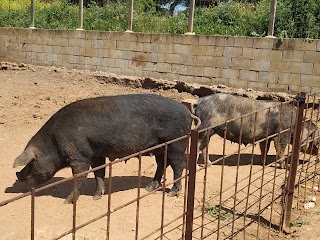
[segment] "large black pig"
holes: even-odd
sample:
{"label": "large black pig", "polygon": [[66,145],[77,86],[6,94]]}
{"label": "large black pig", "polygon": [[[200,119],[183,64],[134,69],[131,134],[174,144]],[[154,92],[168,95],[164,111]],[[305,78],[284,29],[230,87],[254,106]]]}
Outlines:
{"label": "large black pig", "polygon": [[[238,143],[241,135],[241,143],[247,144],[264,139],[267,135],[270,136],[276,134],[281,130],[290,129],[295,120],[295,116],[296,108],[291,104],[283,104],[281,109],[279,102],[271,101],[254,100],[247,98],[230,94],[221,93],[217,93],[199,99],[193,106],[193,110],[196,116],[200,118],[201,124],[198,128],[199,130],[210,127],[214,127],[211,131],[200,134],[199,149],[203,154],[201,155],[207,155],[205,151],[208,144],[207,140],[216,133],[223,138],[226,130],[226,139]],[[261,158],[262,162],[264,157],[268,152],[270,145],[270,141],[274,140],[278,159],[282,159],[279,163],[281,168],[285,168],[285,163],[284,159],[286,146],[291,143],[290,131],[274,136],[268,141],[264,141],[260,142]],[[317,154],[319,142],[319,131],[315,124],[308,120],[303,126],[301,138],[303,144],[310,140],[315,139],[309,146],[305,146],[300,150],[312,149],[312,154]],[[227,120],[236,119],[227,124],[227,129],[224,128],[224,124]],[[241,130],[241,123],[240,116],[243,116],[242,133]],[[257,115],[251,113],[258,111]],[[268,123],[269,114],[270,118]]]}
{"label": "large black pig", "polygon": [[[66,167],[71,167],[73,174],[80,173],[105,163],[106,156],[111,161],[182,136],[190,133],[192,117],[186,107],[182,104],[168,98],[151,94],[134,94],[126,95],[100,97],[76,101],[64,107],[54,114],[31,139],[22,153],[15,159],[13,167],[26,166],[16,174],[19,181],[24,182],[30,186],[41,184],[52,178],[57,171]],[[185,164],[185,152],[187,143],[186,139],[168,145],[167,164],[172,167],[175,180],[181,177]],[[164,149],[153,152],[156,158],[157,168],[153,181],[147,186],[146,190],[151,191],[159,187],[164,169]],[[96,183],[96,191],[93,198],[98,200],[105,191],[104,179],[106,174],[104,168],[94,172]],[[71,203],[74,198],[78,198],[83,179],[79,179],[78,189],[67,197],[64,203]],[[181,188],[181,181],[177,180],[171,189],[169,196],[177,195]]]}

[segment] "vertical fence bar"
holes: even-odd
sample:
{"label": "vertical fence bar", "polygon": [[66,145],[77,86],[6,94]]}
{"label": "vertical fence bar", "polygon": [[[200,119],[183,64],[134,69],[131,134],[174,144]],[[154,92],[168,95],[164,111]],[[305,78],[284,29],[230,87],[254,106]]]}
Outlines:
{"label": "vertical fence bar", "polygon": [[203,156],[204,160],[204,171],[203,184],[203,188],[202,209],[201,226],[201,238],[199,239],[203,239],[204,223],[204,219],[206,194],[207,175],[208,168],[208,164],[209,156],[208,152],[210,137],[209,139],[210,134],[211,133],[209,133],[211,129],[206,131],[206,142],[208,143],[206,148],[207,148],[205,152],[205,156]]}
{"label": "vertical fence bar", "polygon": [[[252,180],[253,167],[254,161],[254,157],[255,145],[256,144],[252,144],[251,154],[250,169],[249,173],[248,186],[246,202],[244,214],[244,220],[243,235],[243,239],[247,238],[246,237],[246,229],[247,225],[246,224],[247,214],[249,202],[250,193]],[[253,143],[256,141],[256,134],[257,116],[258,112],[255,112],[254,120],[253,133]]]}
{"label": "vertical fence bar", "polygon": [[138,183],[137,196],[137,200],[136,217],[136,227],[135,240],[138,240],[139,230],[139,220],[140,204],[141,186],[141,177],[142,159],[142,155],[140,152],[139,155],[138,162],[139,160],[138,167]]}
{"label": "vertical fence bar", "polygon": [[35,228],[34,230],[35,222],[35,190],[33,187],[31,190],[31,240],[34,240],[34,232]]}
{"label": "vertical fence bar", "polygon": [[166,182],[167,180],[166,176],[167,160],[168,145],[166,142],[164,152],[164,166],[163,177],[163,181],[162,204],[161,221],[161,233],[160,238],[161,240],[163,239],[164,223],[165,199]]}
{"label": "vertical fence bar", "polygon": [[199,132],[196,130],[192,130],[191,133],[191,143],[190,152],[189,175],[188,190],[187,203],[186,224],[186,234],[185,239],[188,240],[192,240],[193,225],[194,205],[195,188],[196,174],[196,169],[198,153],[198,148]]}
{"label": "vertical fence bar", "polygon": [[271,4],[269,16],[269,21],[268,32],[268,36],[273,36],[274,34],[274,28],[275,18],[276,10],[277,0],[271,0]]}
{"label": "vertical fence bar", "polygon": [[[274,170],[273,180],[272,193],[271,205],[270,212],[269,226],[268,233],[268,238],[266,239],[270,239],[271,226],[272,224],[273,210],[275,194],[275,190],[277,173],[277,168],[278,162],[279,160],[277,156],[276,158]],[[282,129],[282,119],[283,105],[281,102],[279,113],[279,126],[277,138],[280,139],[280,137]],[[280,140],[279,142],[279,139],[276,143],[276,149],[279,149]],[[283,159],[279,161],[283,161],[285,159]]]}
{"label": "vertical fence bar", "polygon": [[[264,178],[265,169],[266,165],[267,151],[268,146],[270,143],[269,135],[270,131],[270,114],[271,108],[269,108],[268,111],[267,129],[266,134],[266,139],[265,146],[261,147],[261,145],[260,143],[261,152],[262,167],[261,180],[260,193],[259,202],[258,219],[257,223],[258,221],[257,229],[256,238],[259,239],[259,232],[261,220],[261,203],[263,194]],[[264,148],[263,153],[262,153],[262,147],[263,147]]]}
{"label": "vertical fence bar", "polygon": [[184,217],[182,219],[183,223],[182,224],[182,235],[181,239],[185,239],[185,231],[186,219],[185,219],[187,208],[186,209],[187,201],[187,197],[188,191],[187,193],[188,181],[188,172],[187,172],[189,168],[190,162],[190,153],[191,137],[189,136],[187,143],[187,158],[185,176],[185,182],[184,187],[185,191],[184,198],[183,211]]}
{"label": "vertical fence bar", "polygon": [[133,20],[133,5],[134,1],[133,0],[129,0],[129,6],[128,21],[128,27],[127,32],[132,32]]}
{"label": "vertical fence bar", "polygon": [[241,116],[240,123],[240,133],[238,145],[237,161],[237,165],[235,183],[235,187],[234,200],[233,207],[232,224],[231,237],[233,237],[234,233],[235,224],[236,210],[237,197],[238,185],[239,174],[240,158],[242,138],[243,130],[243,116]]}
{"label": "vertical fence bar", "polygon": [[77,196],[78,188],[78,176],[76,175],[74,175],[73,188],[73,222],[72,235],[72,239],[75,240],[76,238],[76,206],[77,198],[78,194]]}
{"label": "vertical fence bar", "polygon": [[30,11],[31,19],[31,23],[30,28],[34,29],[35,27],[35,0],[31,0],[31,13]]}
{"label": "vertical fence bar", "polygon": [[298,104],[297,115],[295,125],[295,130],[292,149],[292,154],[291,158],[290,167],[286,192],[286,198],[285,224],[288,228],[290,226],[291,212],[292,209],[293,197],[295,181],[296,176],[299,157],[299,149],[301,132],[303,116],[303,111],[305,107],[306,93],[303,92],[299,95],[298,100]]}
{"label": "vertical fence bar", "polygon": [[83,30],[83,0],[79,0],[79,4],[78,19],[78,26],[77,30]]}
{"label": "vertical fence bar", "polygon": [[188,32],[185,34],[190,34],[190,35],[194,34],[193,31],[193,24],[194,16],[195,4],[195,0],[190,0],[189,10],[188,25]]}
{"label": "vertical fence bar", "polygon": [[108,199],[108,210],[107,221],[107,225],[106,240],[109,240],[110,238],[110,230],[111,214],[111,204],[112,182],[112,169],[113,165],[111,161],[109,167],[109,182]]}
{"label": "vertical fence bar", "polygon": [[220,232],[221,221],[222,197],[223,190],[224,172],[225,159],[226,153],[226,146],[227,128],[227,122],[225,122],[224,127],[224,134],[223,151],[222,161],[221,172],[220,190],[219,201],[218,219],[217,230],[217,240],[219,240]]}

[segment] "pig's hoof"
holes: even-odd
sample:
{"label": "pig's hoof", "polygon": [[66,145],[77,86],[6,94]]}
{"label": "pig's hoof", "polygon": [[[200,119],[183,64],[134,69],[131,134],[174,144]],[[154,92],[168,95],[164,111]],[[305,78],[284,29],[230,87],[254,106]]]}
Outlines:
{"label": "pig's hoof", "polygon": [[67,199],[69,198],[65,199],[64,204],[72,204],[73,203],[73,199]]}
{"label": "pig's hoof", "polygon": [[175,197],[175,196],[179,197],[179,191],[171,191],[166,195],[169,197]]}
{"label": "pig's hoof", "polygon": [[94,195],[93,198],[93,200],[98,200],[102,198],[102,196],[100,195]]}
{"label": "pig's hoof", "polygon": [[155,181],[152,181],[145,189],[149,192],[150,192],[162,186],[161,185],[161,184]]}
{"label": "pig's hoof", "polygon": [[64,204],[72,204],[74,201],[75,200],[76,202],[79,196],[79,193],[78,192],[74,194],[76,194],[75,197],[73,192],[71,192],[71,194],[65,199]]}

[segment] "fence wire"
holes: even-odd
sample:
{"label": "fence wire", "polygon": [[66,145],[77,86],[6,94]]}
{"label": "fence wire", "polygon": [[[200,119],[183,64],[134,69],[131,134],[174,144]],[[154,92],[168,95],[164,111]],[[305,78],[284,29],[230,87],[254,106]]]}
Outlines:
{"label": "fence wire", "polygon": [[[56,226],[60,232],[45,236],[46,239],[61,239],[67,236],[77,239],[83,232],[98,231],[102,239],[232,239],[273,239],[278,237],[286,223],[291,221],[300,209],[313,202],[313,197],[318,195],[320,182],[319,175],[319,152],[315,148],[319,146],[320,135],[312,126],[319,126],[319,100],[320,94],[306,95],[305,103],[294,101],[277,104],[273,107],[244,115],[224,122],[222,138],[215,134],[209,142],[209,137],[212,127],[199,130],[193,130],[191,134],[116,160],[83,173],[32,190],[0,203],[0,207],[16,207],[14,202],[19,201],[31,196],[31,214],[20,217],[29,218],[30,226],[30,239],[37,239],[37,230],[57,216],[46,216],[47,222],[37,222],[37,217],[46,212],[38,202],[46,191],[56,192],[55,188],[69,182],[76,190],[79,177],[103,168],[107,168],[108,176],[106,183],[107,194],[98,201],[104,201],[104,208],[95,208],[88,217],[81,209],[89,208],[80,201],[75,201],[64,218],[62,226]],[[160,187],[152,192],[145,192],[142,188],[145,184],[144,176],[148,170],[145,166],[150,157],[144,156],[156,149],[162,149],[164,153],[164,167],[166,163],[167,147],[176,142],[188,140],[187,154],[188,158],[186,169],[182,176],[183,191],[179,198],[169,198],[166,194],[168,187],[172,185],[171,172],[165,173]],[[253,139],[253,144],[243,145],[242,141],[244,128],[249,118],[254,119],[252,130],[254,136],[259,127],[258,116],[262,113],[266,116],[267,130],[263,139]],[[135,191],[116,191],[121,181],[117,179],[120,163],[128,161],[132,164],[134,183],[129,183]],[[275,152],[281,142],[274,140],[274,146],[267,155],[268,142],[284,135],[290,144],[286,146],[284,158],[280,160]],[[285,120],[290,122],[290,127],[283,129],[272,130],[271,112],[277,112],[281,123],[281,117],[291,115]],[[199,136],[204,133],[209,143],[207,150],[203,152],[203,162],[199,161],[199,165],[196,169],[198,153]],[[227,138],[227,129],[234,123],[239,125],[239,142],[231,143]],[[294,154],[293,149],[297,149],[298,159],[297,171],[292,178]],[[288,112],[288,106],[300,110],[302,122],[296,122],[298,112]],[[298,125],[302,127],[301,138],[295,142]],[[114,194],[122,194],[121,200],[114,201]],[[286,163],[284,168],[278,168],[283,159]],[[11,221],[9,217],[1,220],[5,224]],[[149,205],[157,206],[156,210],[150,211]],[[292,190],[289,183],[292,179],[294,184]],[[20,237],[26,235],[22,228]],[[291,216],[291,208],[295,208]],[[303,138],[305,132],[308,137]],[[60,206],[49,206],[53,208]]]}

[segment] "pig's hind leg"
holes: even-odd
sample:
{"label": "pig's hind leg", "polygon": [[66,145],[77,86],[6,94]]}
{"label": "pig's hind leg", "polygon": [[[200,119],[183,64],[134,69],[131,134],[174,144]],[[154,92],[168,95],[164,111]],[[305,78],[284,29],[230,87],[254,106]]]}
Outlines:
{"label": "pig's hind leg", "polygon": [[[96,191],[94,194],[93,199],[96,200],[100,199],[105,192],[105,186],[104,182],[105,176],[105,167],[94,171],[94,172],[96,183]],[[91,167],[94,168],[102,165],[105,164],[105,158],[103,157],[98,157],[92,159]]]}

